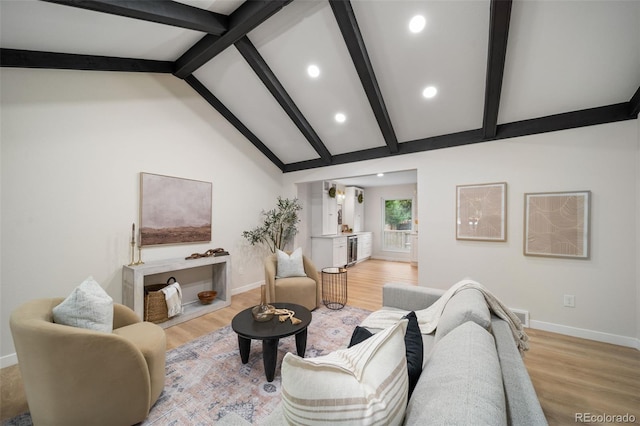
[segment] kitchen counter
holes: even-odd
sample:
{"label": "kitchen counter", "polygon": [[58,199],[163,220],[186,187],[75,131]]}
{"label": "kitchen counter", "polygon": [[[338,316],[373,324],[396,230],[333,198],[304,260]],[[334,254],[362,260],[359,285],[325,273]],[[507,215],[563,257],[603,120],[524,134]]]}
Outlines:
{"label": "kitchen counter", "polygon": [[364,232],[344,233],[332,235],[312,236],[312,245],[311,256],[314,263],[319,271],[326,267],[341,267],[365,260],[371,257],[372,249],[372,232]]}
{"label": "kitchen counter", "polygon": [[332,239],[336,238],[353,236],[357,236],[365,234],[371,234],[371,231],[362,231],[360,232],[347,233],[343,233],[332,235],[323,235],[313,236],[310,238],[323,238]]}

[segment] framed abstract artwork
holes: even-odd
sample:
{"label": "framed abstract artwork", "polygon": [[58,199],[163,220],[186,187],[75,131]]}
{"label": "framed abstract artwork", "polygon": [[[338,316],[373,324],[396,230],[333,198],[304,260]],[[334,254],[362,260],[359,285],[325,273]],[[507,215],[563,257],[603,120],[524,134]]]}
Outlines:
{"label": "framed abstract artwork", "polygon": [[147,173],[141,173],[140,202],[140,246],[187,243],[206,242],[211,241],[212,205],[212,183],[200,181]]}
{"label": "framed abstract artwork", "polygon": [[507,240],[506,229],[507,211],[506,213],[507,187],[507,182],[469,185],[457,185],[456,190],[456,239],[461,240],[493,241],[502,242]]}
{"label": "framed abstract artwork", "polygon": [[531,193],[525,193],[524,254],[531,256],[542,256],[581,259],[590,259],[590,213],[591,191],[574,191],[572,192]]}

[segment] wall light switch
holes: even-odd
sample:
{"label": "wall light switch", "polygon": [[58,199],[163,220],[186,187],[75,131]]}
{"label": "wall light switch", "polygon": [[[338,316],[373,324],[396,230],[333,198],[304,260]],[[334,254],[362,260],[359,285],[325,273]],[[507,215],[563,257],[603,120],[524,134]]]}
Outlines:
{"label": "wall light switch", "polygon": [[574,308],[575,306],[575,296],[573,295],[564,295],[564,306],[566,307],[570,307]]}

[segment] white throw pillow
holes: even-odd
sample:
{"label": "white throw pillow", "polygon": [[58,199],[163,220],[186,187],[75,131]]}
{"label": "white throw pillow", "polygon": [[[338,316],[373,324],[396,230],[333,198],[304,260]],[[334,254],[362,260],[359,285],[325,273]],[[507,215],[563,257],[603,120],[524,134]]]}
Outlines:
{"label": "white throw pillow", "polygon": [[397,425],[402,424],[407,404],[408,390],[408,378],[404,338],[408,321],[405,319],[373,336],[359,344],[347,349],[338,350],[325,356],[314,358],[302,358],[290,353],[285,354],[282,364],[282,392],[283,414],[288,424],[351,424],[356,425],[371,424]]}
{"label": "white throw pillow", "polygon": [[67,298],[53,309],[53,319],[55,323],[94,330],[111,333],[113,326],[113,300],[96,281],[91,277],[88,278],[75,288]]}
{"label": "white throw pillow", "polygon": [[298,248],[289,255],[281,250],[277,249],[277,267],[276,278],[297,277],[306,276],[303,263],[302,248]]}

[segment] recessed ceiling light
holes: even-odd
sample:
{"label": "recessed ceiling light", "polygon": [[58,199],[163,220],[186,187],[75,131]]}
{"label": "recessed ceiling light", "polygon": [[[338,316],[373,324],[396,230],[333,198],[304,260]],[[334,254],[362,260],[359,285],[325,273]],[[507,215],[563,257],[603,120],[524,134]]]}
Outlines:
{"label": "recessed ceiling light", "polygon": [[319,76],[320,72],[320,70],[318,66],[312,64],[308,66],[307,71],[308,75],[313,78],[317,78]]}
{"label": "recessed ceiling light", "polygon": [[384,175],[384,173],[379,173],[378,172],[377,177],[383,177]]}
{"label": "recessed ceiling light", "polygon": [[422,95],[426,98],[433,98],[437,93],[437,88],[433,86],[428,86],[423,90]]}
{"label": "recessed ceiling light", "polygon": [[426,22],[425,18],[421,15],[417,15],[413,17],[412,17],[409,23],[409,28],[412,33],[417,33],[421,32],[424,28],[426,24]]}
{"label": "recessed ceiling light", "polygon": [[341,113],[336,113],[334,117],[335,121],[339,123],[343,123],[346,121],[346,117],[345,114]]}

